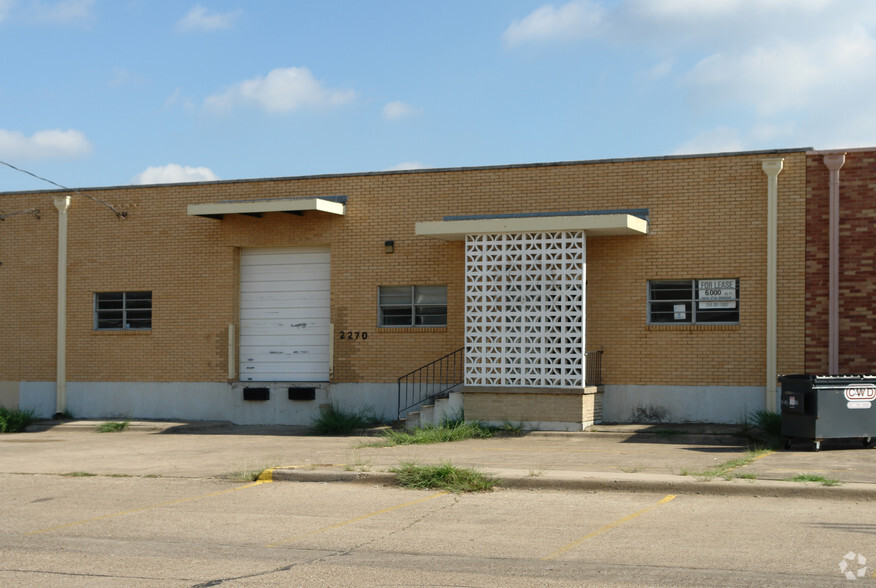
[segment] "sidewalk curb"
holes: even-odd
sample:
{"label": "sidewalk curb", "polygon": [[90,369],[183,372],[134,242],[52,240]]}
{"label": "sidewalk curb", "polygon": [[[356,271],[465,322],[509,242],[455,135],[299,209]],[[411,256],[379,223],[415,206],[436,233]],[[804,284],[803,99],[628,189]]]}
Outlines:
{"label": "sidewalk curb", "polygon": [[[515,472],[506,472],[495,475],[500,481],[500,487],[505,489],[582,491],[589,492],[600,491],[645,492],[694,495],[804,498],[862,501],[876,500],[876,484],[846,483],[836,486],[827,486],[811,483],[788,482],[767,480],[701,481],[692,478],[663,476],[605,476],[590,474],[579,476],[562,476],[536,477]],[[320,483],[341,482],[376,485],[397,485],[396,475],[389,472],[364,472],[329,470],[293,469],[275,468],[272,473],[272,480],[287,482]]]}
{"label": "sidewalk curb", "polygon": [[[191,433],[199,433],[231,429],[233,426],[230,422],[222,421],[171,422],[167,421],[130,420],[124,432],[131,431],[161,433],[174,432],[173,429],[179,428]],[[96,433],[102,424],[110,422],[126,422],[125,417],[115,419],[100,419],[48,420],[38,421],[27,426],[23,431],[27,433],[51,431],[62,431]]]}
{"label": "sidewalk curb", "polygon": [[635,442],[655,443],[701,445],[742,446],[742,447],[758,442],[751,438],[725,434],[713,434],[681,433],[669,435],[665,434],[642,432],[585,432],[576,434],[594,438],[613,439],[622,442],[628,441]]}

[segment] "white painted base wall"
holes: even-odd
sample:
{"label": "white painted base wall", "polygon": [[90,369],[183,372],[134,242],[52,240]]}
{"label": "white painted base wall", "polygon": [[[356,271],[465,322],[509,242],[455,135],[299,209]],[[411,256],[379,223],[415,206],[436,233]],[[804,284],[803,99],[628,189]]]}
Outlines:
{"label": "white painted base wall", "polygon": [[[332,402],[348,411],[371,408],[380,419],[391,420],[396,419],[397,383],[339,384],[314,383],[317,398],[312,401],[288,401],[287,387],[309,385],[304,383],[190,383],[70,382],[67,388],[68,411],[76,418],[122,418],[208,421],[215,420],[247,425],[268,424],[309,425],[320,405]],[[604,388],[603,422],[704,422],[733,424],[748,420],[753,412],[765,409],[765,388],[756,386],[655,386],[609,385]],[[38,418],[50,418],[55,412],[55,382],[3,382],[1,401],[8,406],[15,404],[16,390],[19,408],[33,410]],[[271,398],[266,401],[243,401],[244,386],[267,386],[271,388]],[[544,430],[581,430],[570,423],[527,423],[533,428]]]}
{"label": "white painted base wall", "polygon": [[751,420],[752,413],[765,409],[765,387],[759,386],[657,386],[635,385],[606,385],[603,400],[603,422],[664,422],[668,423],[695,422],[733,424]]}
{"label": "white painted base wall", "polygon": [[18,383],[18,397],[19,407],[23,410],[32,410],[37,418],[51,418],[55,412],[56,400],[56,384],[54,381],[44,382],[31,382],[25,381]]}
{"label": "white painted base wall", "polygon": [[[67,386],[67,409],[75,418],[121,418],[167,420],[226,421],[243,425],[269,424],[274,425],[309,425],[322,404],[333,403],[348,411],[370,408],[379,419],[395,420],[397,405],[397,386],[395,382],[383,384],[276,383],[272,382],[227,383],[70,382]],[[18,387],[18,407],[33,410],[38,418],[51,418],[55,411],[55,382],[19,382]],[[289,401],[287,389],[291,387],[312,386],[316,388],[316,399],[311,401]],[[271,387],[270,399],[265,401],[243,401],[243,387]],[[12,396],[7,389],[5,396]]]}

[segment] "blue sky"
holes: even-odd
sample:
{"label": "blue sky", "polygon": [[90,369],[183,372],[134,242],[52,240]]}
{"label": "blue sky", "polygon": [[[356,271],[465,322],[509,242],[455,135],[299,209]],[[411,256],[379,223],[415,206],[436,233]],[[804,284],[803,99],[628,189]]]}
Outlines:
{"label": "blue sky", "polygon": [[[0,0],[0,160],[71,187],[304,175],[435,167],[474,166],[813,146],[819,148],[876,146],[876,2],[861,0],[585,0],[549,3],[537,0],[331,1]],[[52,188],[36,179],[0,165],[0,191]]]}

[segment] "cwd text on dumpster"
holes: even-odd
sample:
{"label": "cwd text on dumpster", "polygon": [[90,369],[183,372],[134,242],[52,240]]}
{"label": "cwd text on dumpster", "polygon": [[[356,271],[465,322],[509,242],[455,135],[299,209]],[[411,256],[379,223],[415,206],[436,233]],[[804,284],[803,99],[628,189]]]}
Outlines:
{"label": "cwd text on dumpster", "polygon": [[853,384],[845,388],[844,395],[847,401],[847,408],[852,409],[870,409],[873,401],[876,400],[876,387],[872,384]]}

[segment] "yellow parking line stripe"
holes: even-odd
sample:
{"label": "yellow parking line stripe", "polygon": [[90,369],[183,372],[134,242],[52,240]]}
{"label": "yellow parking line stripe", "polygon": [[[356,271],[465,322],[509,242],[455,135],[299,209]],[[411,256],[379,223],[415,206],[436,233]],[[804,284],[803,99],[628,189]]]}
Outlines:
{"label": "yellow parking line stripe", "polygon": [[363,520],[382,514],[437,498],[450,493],[445,491],[412,501],[401,504],[363,515],[352,519],[324,527],[284,539],[280,541],[266,545],[269,548],[273,548],[290,543],[301,538],[317,534]]}
{"label": "yellow parking line stripe", "polygon": [[766,450],[765,452],[755,457],[746,463],[723,471],[724,474],[726,474],[746,466],[750,465],[756,461],[773,454],[775,452],[772,450]]}
{"label": "yellow parking line stripe", "polygon": [[73,522],[27,533],[25,535],[34,535],[46,533],[89,523],[141,512],[152,509],[179,504],[202,499],[221,495],[246,489],[266,483],[271,483],[270,479],[260,480],[253,483],[217,492],[165,502],[92,518]]}
{"label": "yellow parking line stripe", "polygon": [[542,558],[542,562],[555,559],[561,555],[588,540],[638,517],[667,503],[674,499],[677,495],[667,495],[657,503],[642,509],[606,525],[563,547],[549,555]]}

